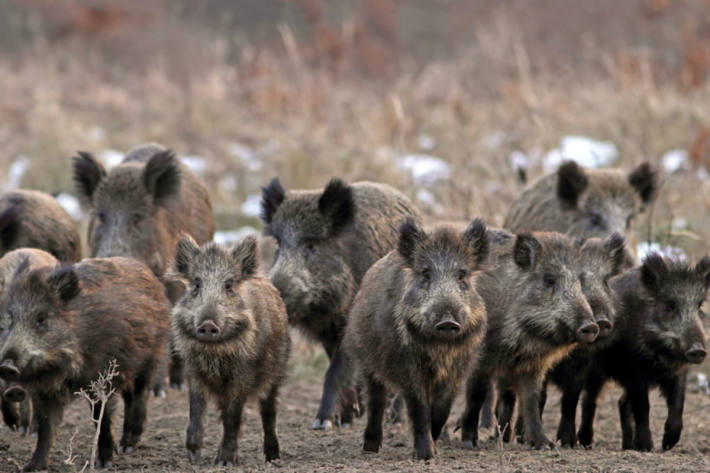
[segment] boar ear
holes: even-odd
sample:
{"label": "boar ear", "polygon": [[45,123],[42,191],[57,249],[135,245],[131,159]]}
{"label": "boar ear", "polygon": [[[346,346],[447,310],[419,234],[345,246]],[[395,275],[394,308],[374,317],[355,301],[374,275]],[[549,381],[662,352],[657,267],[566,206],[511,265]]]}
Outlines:
{"label": "boar ear", "polygon": [[399,231],[398,251],[404,259],[406,264],[411,268],[414,264],[414,258],[417,246],[421,244],[426,239],[426,235],[412,217],[408,217],[401,225]]}
{"label": "boar ear", "polygon": [[542,246],[536,238],[530,234],[521,234],[517,236],[513,252],[514,261],[521,269],[528,270],[533,268],[542,249]]}
{"label": "boar ear", "polygon": [[168,299],[173,306],[181,299],[185,292],[186,288],[181,280],[173,278],[167,277],[162,280],[165,291],[165,294]]}
{"label": "boar ear", "polygon": [[623,264],[626,256],[625,251],[625,238],[618,233],[615,232],[604,241],[604,246],[613,263],[614,273],[618,272]]}
{"label": "boar ear", "polygon": [[270,225],[274,214],[278,208],[285,199],[285,191],[278,178],[273,178],[266,187],[261,187],[262,193],[261,208],[260,217],[265,224]]}
{"label": "boar ear", "polygon": [[579,166],[575,161],[568,161],[560,166],[557,172],[558,177],[557,188],[557,195],[560,200],[571,206],[576,207],[578,198],[587,187],[589,182],[589,179],[584,169]]}
{"label": "boar ear", "polygon": [[658,186],[658,173],[648,162],[644,162],[629,174],[628,179],[629,183],[639,195],[644,205],[650,204],[656,197]]}
{"label": "boar ear", "polygon": [[242,275],[246,277],[254,276],[258,269],[259,257],[258,241],[256,235],[249,235],[233,246],[231,253],[236,263],[240,266]]}
{"label": "boar ear", "polygon": [[78,278],[72,266],[59,267],[58,269],[48,277],[47,284],[55,290],[62,301],[66,303],[78,295],[80,291]]}
{"label": "boar ear", "polygon": [[489,245],[485,222],[481,219],[476,217],[470,224],[464,232],[464,238],[473,253],[476,265],[481,265],[487,258],[489,250]]}
{"label": "boar ear", "polygon": [[653,253],[646,257],[641,267],[641,282],[649,289],[657,289],[662,282],[667,271],[667,267],[662,257],[658,253]]}
{"label": "boar ear", "polygon": [[89,152],[78,151],[77,156],[73,158],[73,178],[79,196],[86,202],[91,202],[96,188],[100,182],[106,175],[106,171],[102,164],[100,163]]}
{"label": "boar ear", "polygon": [[20,216],[22,209],[18,203],[10,203],[12,204],[0,213],[0,243],[5,250],[12,245],[16,239],[20,228]]}
{"label": "boar ear", "polygon": [[318,202],[318,211],[325,216],[330,218],[332,222],[332,232],[336,233],[353,220],[355,212],[355,207],[353,197],[352,188],[340,179],[333,178],[326,186]]}
{"label": "boar ear", "polygon": [[175,263],[175,267],[178,272],[185,276],[188,275],[190,264],[193,259],[199,252],[199,247],[193,238],[188,235],[180,237],[176,248]]}
{"label": "boar ear", "polygon": [[710,286],[710,257],[704,256],[696,265],[695,270],[697,274],[701,277],[705,285],[706,289]]}
{"label": "boar ear", "polygon": [[143,173],[143,179],[145,187],[157,205],[161,205],[175,196],[179,193],[181,184],[181,176],[180,165],[172,150],[166,150],[154,154],[146,164]]}

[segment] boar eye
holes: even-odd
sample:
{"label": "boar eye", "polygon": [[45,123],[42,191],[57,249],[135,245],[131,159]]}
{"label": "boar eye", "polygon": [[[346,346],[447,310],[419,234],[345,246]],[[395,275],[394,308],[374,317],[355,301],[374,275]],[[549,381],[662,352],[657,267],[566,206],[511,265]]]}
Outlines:
{"label": "boar eye", "polygon": [[224,287],[227,292],[231,292],[233,289],[234,281],[233,279],[229,279],[225,282]]}
{"label": "boar eye", "polygon": [[100,210],[97,214],[97,217],[100,223],[103,224],[105,223],[107,218],[107,214],[105,212],[101,211]]}
{"label": "boar eye", "polygon": [[192,293],[193,296],[196,296],[199,292],[202,286],[202,282],[201,279],[197,278],[192,281],[193,288]]}
{"label": "boar eye", "polygon": [[469,272],[466,270],[459,270],[458,273],[458,280],[461,282],[465,282],[469,275]]}
{"label": "boar eye", "polygon": [[675,301],[673,300],[667,300],[665,304],[665,311],[668,312],[675,312],[677,305]]}
{"label": "boar eye", "polygon": [[547,289],[551,289],[555,286],[557,282],[557,278],[554,275],[550,274],[545,274],[543,277],[543,286]]}
{"label": "boar eye", "polygon": [[37,314],[36,318],[36,322],[37,326],[41,327],[42,326],[45,324],[47,317],[46,313],[42,312],[41,312]]}
{"label": "boar eye", "polygon": [[699,311],[701,309],[704,302],[704,300],[700,300],[697,305]]}
{"label": "boar eye", "polygon": [[590,223],[592,227],[603,227],[603,218],[600,214],[596,213],[590,213],[589,215]]}
{"label": "boar eye", "polygon": [[426,268],[421,271],[421,275],[422,279],[426,282],[429,282],[431,278],[431,270],[428,268]]}

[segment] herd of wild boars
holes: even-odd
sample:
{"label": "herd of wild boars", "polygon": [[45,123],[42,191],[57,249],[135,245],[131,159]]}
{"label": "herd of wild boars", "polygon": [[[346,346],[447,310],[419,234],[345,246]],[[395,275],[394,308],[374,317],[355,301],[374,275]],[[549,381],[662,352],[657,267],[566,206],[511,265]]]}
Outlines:
{"label": "herd of wild boars", "polygon": [[[44,469],[65,407],[115,360],[119,376],[113,382],[125,405],[123,432],[116,448],[112,434],[112,409],[107,409],[99,428],[97,466],[110,466],[115,451],[129,454],[139,442],[145,424],[150,391],[161,394],[169,354],[171,387],[189,386],[189,419],[184,442],[191,462],[202,456],[205,415],[211,399],[216,402],[223,425],[216,465],[236,465],[241,421],[246,401],[257,400],[263,427],[263,451],[267,462],[280,457],[276,400],[286,377],[290,349],[289,324],[321,344],[330,358],[313,430],[354,423],[356,416],[367,416],[362,449],[373,453],[381,450],[386,410],[406,406],[416,459],[433,458],[457,394],[464,394],[465,410],[450,428],[460,432],[463,448],[479,447],[479,423],[490,405],[502,440],[516,439],[540,450],[555,445],[541,425],[548,384],[561,389],[561,416],[556,439],[563,447],[592,446],[596,399],[609,378],[624,388],[619,407],[623,449],[652,450],[648,390],[657,386],[669,405],[661,447],[670,450],[680,439],[687,372],[707,356],[701,311],[710,283],[710,257],[693,264],[653,254],[637,263],[630,223],[655,200],[659,188],[657,172],[646,162],[628,173],[615,169],[586,169],[570,161],[528,186],[515,201],[500,229],[478,218],[468,223],[425,225],[422,215],[404,194],[386,185],[367,182],[347,183],[335,177],[319,190],[286,190],[276,178],[263,187],[261,213],[265,233],[278,247],[271,268],[260,268],[259,240],[252,235],[228,247],[212,243],[215,223],[208,188],[169,150],[153,143],[134,148],[119,165],[107,170],[90,153],[80,152],[72,164],[77,191],[89,210],[87,259],[83,259],[77,225],[49,195],[36,191],[11,191],[0,197],[0,402],[3,420],[12,430],[37,433],[37,445],[25,471]],[[577,432],[574,415],[582,397],[582,424]]]}

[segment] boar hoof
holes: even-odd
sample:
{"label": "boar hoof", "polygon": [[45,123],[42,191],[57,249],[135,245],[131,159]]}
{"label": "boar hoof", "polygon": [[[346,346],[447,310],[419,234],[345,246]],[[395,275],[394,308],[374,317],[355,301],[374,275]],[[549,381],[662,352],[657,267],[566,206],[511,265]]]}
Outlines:
{"label": "boar hoof", "polygon": [[199,449],[193,450],[188,449],[188,457],[189,461],[193,463],[199,461],[201,457],[201,452]]}
{"label": "boar hoof", "polygon": [[470,440],[466,440],[464,441],[463,442],[463,447],[464,449],[473,451],[474,450],[478,450],[478,446],[474,444],[474,442]]}
{"label": "boar hoof", "polygon": [[185,383],[181,382],[171,382],[170,384],[170,388],[179,391],[183,391],[185,388]]}
{"label": "boar hoof", "polygon": [[109,469],[112,465],[112,461],[108,460],[105,460],[97,459],[94,464],[95,468],[104,468]]}
{"label": "boar hoof", "polygon": [[159,398],[167,398],[165,390],[161,389],[159,390],[154,390],[153,393],[154,397]]}
{"label": "boar hoof", "polygon": [[326,430],[332,428],[333,425],[331,421],[327,419],[318,419],[318,418],[313,422],[312,426],[312,430]]}
{"label": "boar hoof", "polygon": [[131,446],[119,446],[118,448],[118,452],[121,454],[128,454],[132,453],[133,449],[133,447]]}
{"label": "boar hoof", "polygon": [[32,460],[24,466],[22,470],[22,471],[26,472],[30,472],[42,470],[45,470],[47,465],[45,460]]}
{"label": "boar hoof", "polygon": [[234,466],[233,462],[229,461],[219,460],[219,459],[215,461],[215,465],[219,467],[232,467]]}

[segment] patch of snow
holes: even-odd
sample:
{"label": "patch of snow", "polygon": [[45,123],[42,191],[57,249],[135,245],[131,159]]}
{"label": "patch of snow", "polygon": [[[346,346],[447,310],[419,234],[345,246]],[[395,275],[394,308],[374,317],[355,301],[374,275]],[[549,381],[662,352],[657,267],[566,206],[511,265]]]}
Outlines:
{"label": "patch of snow", "polygon": [[430,185],[439,180],[444,180],[449,178],[451,174],[451,168],[449,164],[440,158],[428,155],[414,154],[408,154],[400,157],[397,161],[397,166],[408,171],[417,183],[426,185]]}
{"label": "patch of snow", "polygon": [[236,191],[238,184],[237,180],[235,176],[230,174],[222,178],[219,182],[219,186],[220,190],[224,192],[229,193]]}
{"label": "patch of snow", "polygon": [[24,156],[20,154],[10,166],[7,172],[8,177],[6,182],[4,185],[4,190],[7,191],[20,187],[21,182],[24,175],[29,167],[30,163],[28,159]]}
{"label": "patch of snow", "polygon": [[706,394],[710,394],[710,384],[706,375],[702,373],[697,373],[696,376],[694,386],[694,391],[699,392]]}
{"label": "patch of snow", "polygon": [[433,150],[436,146],[437,142],[433,137],[427,134],[420,134],[417,139],[418,145],[420,149],[428,151]]}
{"label": "patch of snow", "polygon": [[258,230],[254,228],[249,226],[245,226],[237,230],[219,231],[215,232],[213,239],[213,241],[219,244],[223,245],[227,245],[235,243],[241,240],[245,237],[249,235],[255,234],[259,234]]}
{"label": "patch of snow", "polygon": [[425,189],[421,189],[417,192],[416,196],[417,200],[424,203],[432,205],[436,203],[436,199],[433,193]]}
{"label": "patch of snow", "polygon": [[531,159],[521,151],[517,150],[512,152],[509,156],[509,161],[511,166],[514,170],[523,169],[527,169],[531,164]]}
{"label": "patch of snow", "polygon": [[688,169],[689,168],[688,161],[688,155],[686,151],[682,149],[675,149],[667,152],[661,158],[662,165],[665,171],[669,174]]}
{"label": "patch of snow", "polygon": [[103,162],[105,166],[110,168],[119,164],[123,160],[125,156],[122,152],[113,149],[109,149],[104,151],[100,154],[99,159]]}
{"label": "patch of snow", "polygon": [[57,202],[61,205],[68,214],[75,220],[81,220],[84,215],[81,209],[80,203],[78,199],[71,195],[64,193],[59,193],[56,197]]}
{"label": "patch of snow", "polygon": [[659,254],[664,257],[681,261],[687,261],[687,256],[683,249],[668,245],[664,246],[656,242],[641,242],[636,246],[637,255],[640,261],[643,261],[649,255],[655,253]]}
{"label": "patch of snow", "polygon": [[572,160],[585,167],[595,168],[607,166],[614,162],[618,157],[618,151],[616,147],[612,142],[595,140],[589,137],[570,135],[563,137],[560,141],[560,147],[549,151],[543,158],[543,167],[546,172],[552,171],[565,161]]}
{"label": "patch of snow", "polygon": [[101,141],[105,139],[107,135],[106,131],[102,128],[98,126],[94,126],[90,128],[88,132],[88,136],[89,140],[96,142]]}
{"label": "patch of snow", "polygon": [[248,171],[259,171],[262,167],[261,157],[251,148],[243,144],[235,142],[229,145],[229,151],[233,156],[237,157]]}
{"label": "patch of snow", "polygon": [[181,160],[189,169],[195,173],[200,174],[204,173],[207,169],[207,165],[206,161],[203,157],[195,155],[189,155],[185,156],[182,156]]}
{"label": "patch of snow", "polygon": [[241,210],[243,214],[248,216],[255,217],[259,217],[261,210],[261,195],[257,194],[253,194],[246,197],[245,202],[241,206]]}

